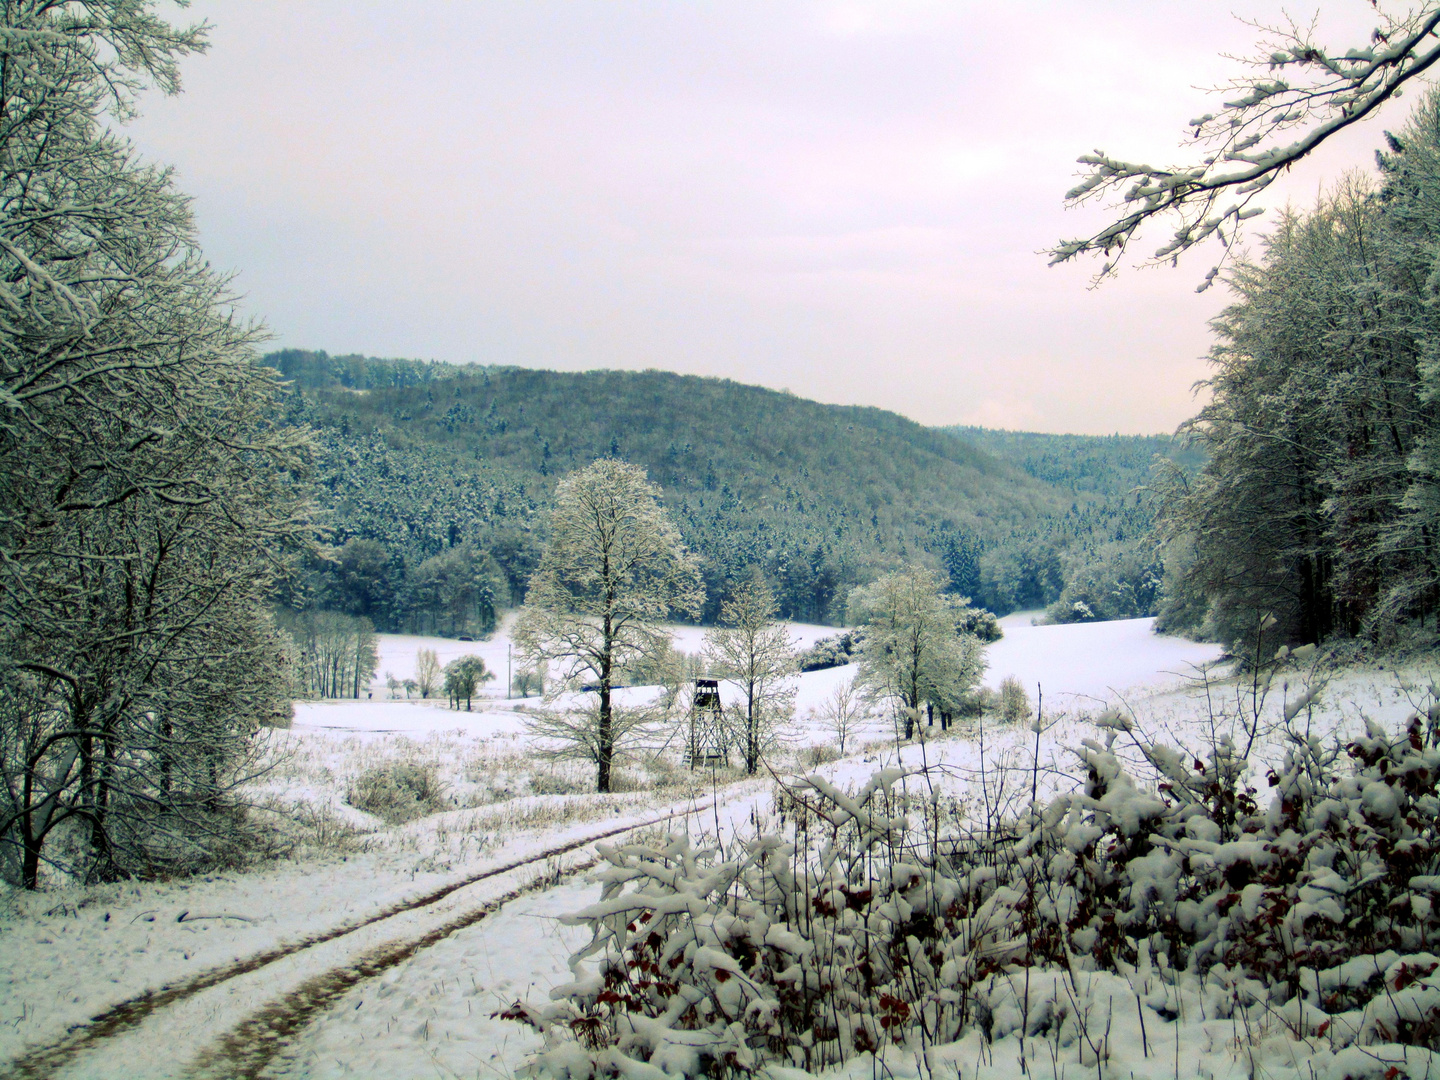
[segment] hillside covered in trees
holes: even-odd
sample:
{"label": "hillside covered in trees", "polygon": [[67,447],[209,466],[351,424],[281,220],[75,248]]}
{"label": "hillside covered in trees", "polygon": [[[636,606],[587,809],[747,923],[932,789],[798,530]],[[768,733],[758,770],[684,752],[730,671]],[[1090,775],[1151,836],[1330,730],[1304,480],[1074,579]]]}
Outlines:
{"label": "hillside covered in trees", "polygon": [[974,594],[986,596],[988,605],[997,610],[1045,606],[1052,622],[1073,622],[1156,615],[1162,599],[1163,565],[1154,529],[1157,501],[1151,488],[1157,462],[1166,462],[1166,475],[1193,477],[1206,460],[1196,444],[1170,436],[1094,436],[1003,431],[959,426],[943,429],[1056,491],[1068,508],[1063,514],[1038,520],[988,548],[978,559]]}
{"label": "hillside covered in trees", "polygon": [[916,558],[945,568],[955,589],[998,611],[1051,602],[1065,586],[1059,554],[1083,536],[1148,532],[1148,510],[1136,506],[1127,516],[1107,507],[1124,502],[1143,471],[1137,459],[1165,440],[1109,443],[1080,436],[1054,451],[1106,478],[1081,491],[1036,473],[1021,456],[993,452],[1006,433],[936,431],[879,409],[832,406],[753,386],[655,371],[570,373],[367,358],[286,349],[264,359],[291,381],[288,419],[317,428],[322,448],[321,497],[336,552],[311,575],[311,602],[371,617],[379,627],[447,632],[485,631],[498,609],[519,600],[543,539],[544,517],[558,477],[608,455],[641,465],[660,486],[688,544],[702,555],[708,598],[704,617],[712,620],[736,580],[758,565],[774,583],[783,616],[808,621],[839,621],[850,588]]}

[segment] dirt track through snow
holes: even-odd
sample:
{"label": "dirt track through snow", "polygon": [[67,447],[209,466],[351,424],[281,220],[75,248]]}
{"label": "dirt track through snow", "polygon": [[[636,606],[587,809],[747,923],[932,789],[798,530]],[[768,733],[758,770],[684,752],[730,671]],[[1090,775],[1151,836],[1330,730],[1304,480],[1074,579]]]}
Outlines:
{"label": "dirt track through snow", "polygon": [[[8,1064],[0,1075],[3,1080],[45,1080],[58,1076],[130,1078],[195,1075],[177,1045],[159,1046],[141,1030],[148,1019],[175,1005],[200,1014],[185,1028],[197,1035],[223,1017],[235,1015],[233,1000],[196,1009],[196,999],[219,987],[351,937],[362,937],[361,948],[339,963],[327,956],[325,970],[279,998],[273,998],[274,986],[285,981],[283,973],[257,988],[267,1001],[212,1047],[190,1046],[204,1076],[257,1076],[288,1034],[298,1030],[327,1003],[362,979],[378,974],[431,944],[486,917],[508,901],[537,886],[518,887],[415,935],[391,938],[386,935],[434,912],[439,905],[464,889],[532,867],[546,865],[589,844],[710,809],[701,805],[646,819],[551,847],[534,855],[477,873],[358,921],[340,925],[117,1004],[50,1045],[33,1050]],[[575,873],[594,862],[561,869],[546,880]],[[252,1043],[268,1043],[268,1053],[261,1054]],[[130,1056],[125,1050],[139,1051],[144,1046],[143,1059]],[[162,1063],[156,1055],[173,1059]]]}

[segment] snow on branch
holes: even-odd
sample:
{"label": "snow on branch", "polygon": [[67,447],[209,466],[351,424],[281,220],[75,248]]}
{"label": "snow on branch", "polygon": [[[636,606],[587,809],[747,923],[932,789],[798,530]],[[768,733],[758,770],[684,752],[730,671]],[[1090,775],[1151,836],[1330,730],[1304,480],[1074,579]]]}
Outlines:
{"label": "snow on branch", "polygon": [[[1104,260],[1096,280],[1115,274],[1123,254],[1148,222],[1163,218],[1173,223],[1173,233],[1146,261],[1149,265],[1172,261],[1204,241],[1217,238],[1228,252],[1244,221],[1264,211],[1251,203],[1281,173],[1337,132],[1365,118],[1440,59],[1440,3],[1431,2],[1398,18],[1383,13],[1368,46],[1336,56],[1312,42],[1314,26],[1258,27],[1265,36],[1259,54],[1246,62],[1254,73],[1219,89],[1227,96],[1220,110],[1190,120],[1188,144],[1200,150],[1199,163],[1165,168],[1118,159],[1100,150],[1080,156],[1081,180],[1064,195],[1068,207],[1101,200],[1115,213],[1112,221],[1089,237],[1063,241],[1049,252],[1051,266],[1084,255],[1098,255]],[[1212,269],[1198,289],[1202,292],[1216,277]]]}

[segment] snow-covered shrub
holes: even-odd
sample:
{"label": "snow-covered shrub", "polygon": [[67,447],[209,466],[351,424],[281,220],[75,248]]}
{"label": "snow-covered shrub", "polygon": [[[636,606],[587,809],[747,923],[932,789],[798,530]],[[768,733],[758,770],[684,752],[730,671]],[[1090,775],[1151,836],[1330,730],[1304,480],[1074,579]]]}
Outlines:
{"label": "snow-covered shrub", "polygon": [[816,743],[804,747],[800,752],[800,758],[803,765],[807,768],[814,768],[840,759],[842,755],[838,746],[833,743]]}
{"label": "snow-covered shrub", "polygon": [[852,630],[840,634],[819,639],[807,649],[800,652],[796,658],[797,666],[801,672],[807,672],[827,669],[853,663],[863,642],[863,632]]}
{"label": "snow-covered shrub", "polygon": [[1005,722],[1016,723],[1028,719],[1033,710],[1032,705],[1024,686],[1015,676],[1006,676],[1001,683],[999,689],[998,711]]}
{"label": "snow-covered shrub", "polygon": [[390,824],[399,824],[445,809],[443,793],[433,764],[410,761],[389,761],[365,770],[350,783],[345,800],[352,806],[381,818]]}
{"label": "snow-covered shrub", "polygon": [[532,773],[529,778],[530,792],[537,795],[570,795],[591,790],[593,785],[568,774],[555,770]]}
{"label": "snow-covered shrub", "polygon": [[553,1004],[540,1010],[519,1003],[507,1013],[545,1032],[548,1046],[535,1065],[541,1075],[590,1075],[590,1069],[635,1076],[641,1062],[674,1073],[749,1071],[765,1061],[820,1068],[887,1044],[916,1045],[956,1038],[968,1019],[965,989],[993,942],[976,911],[993,873],[961,871],[970,861],[944,824],[947,813],[937,799],[902,790],[900,770],[887,770],[851,797],[814,776],[786,797],[780,809],[792,823],[793,840],[766,835],[730,850],[693,848],[685,837],[670,837],[664,845],[605,845],[602,899],[567,921],[591,926],[594,939],[572,959],[573,982],[552,992]]}
{"label": "snow-covered shrub", "polygon": [[[539,1076],[644,1075],[746,1074],[769,1062],[817,1070],[890,1045],[909,1053],[958,1040],[974,1022],[987,1040],[1045,1023],[1043,1015],[1000,1017],[995,994],[1026,969],[1044,968],[1048,982],[1099,972],[1146,975],[1202,995],[1211,1016],[1262,1016],[1335,1051],[1396,1043],[1440,1051],[1440,708],[1390,737],[1374,726],[1344,749],[1295,735],[1285,765],[1268,776],[1268,799],[1247,784],[1244,756],[1222,738],[1203,761],[1146,740],[1121,716],[1102,717],[1102,735],[1077,749],[1086,776],[1082,788],[972,834],[923,776],[886,770],[852,796],[813,776],[777,799],[784,834],[698,851],[685,838],[605,848],[602,898],[568,921],[590,926],[593,940],[571,959],[572,982],[555,990],[548,1008],[516,1005],[506,1014],[536,1026],[547,1038],[533,1070]],[[1123,736],[1149,775],[1137,779],[1116,744]]]}
{"label": "snow-covered shrub", "polygon": [[1271,1005],[1293,1003],[1297,1027],[1339,1043],[1400,1042],[1440,1050],[1440,919],[1440,759],[1436,723],[1415,716],[1394,739],[1373,725],[1345,750],[1296,737],[1283,767],[1267,777],[1271,795],[1265,807],[1243,779],[1245,762],[1223,738],[1205,762],[1138,739],[1134,743],[1159,777],[1153,786],[1136,783],[1115,751],[1115,739],[1129,724],[1112,716],[1104,741],[1088,740],[1079,752],[1088,774],[1084,789],[1033,809],[1023,828],[1010,884],[1020,889],[1001,918],[1025,927],[1033,961],[1073,962],[1120,972],[1137,963],[1142,948],[1167,970],[1189,972],[1233,989],[1252,981]]}

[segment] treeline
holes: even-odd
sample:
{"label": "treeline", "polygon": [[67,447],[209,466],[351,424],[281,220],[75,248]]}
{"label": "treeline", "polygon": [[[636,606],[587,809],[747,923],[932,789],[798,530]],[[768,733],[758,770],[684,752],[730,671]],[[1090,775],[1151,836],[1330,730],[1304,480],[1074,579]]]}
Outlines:
{"label": "treeline", "polygon": [[1158,463],[1177,476],[1193,476],[1204,462],[1204,452],[1191,443],[1169,436],[1083,436],[1001,431],[969,427],[945,429],[1058,490],[1069,502],[1068,510],[981,548],[956,553],[942,548],[952,578],[966,583],[960,588],[995,612],[1044,607],[1053,622],[1095,621],[1157,615],[1162,599],[1163,569],[1159,539],[1154,530],[1157,500],[1151,481]]}
{"label": "treeline", "polygon": [[1433,620],[1440,606],[1439,487],[1440,311],[1434,298],[1440,235],[1440,97],[1431,91],[1399,138],[1387,135],[1388,151],[1379,155],[1379,180],[1352,176],[1308,213],[1287,212],[1257,260],[1239,263],[1230,278],[1237,300],[1213,324],[1220,341],[1212,351],[1211,401],[1185,429],[1209,459],[1197,478],[1172,477],[1163,508],[1167,576],[1166,625],[1230,641],[1251,639],[1262,625],[1269,641],[1316,642],[1338,635],[1368,634],[1385,640],[1404,624]]}
{"label": "treeline", "polygon": [[354,354],[331,356],[323,351],[288,349],[266,354],[265,365],[276,368],[286,380],[303,389],[313,390],[337,387],[352,390],[409,387],[455,376],[457,366],[443,362],[403,359],[377,359]]}

